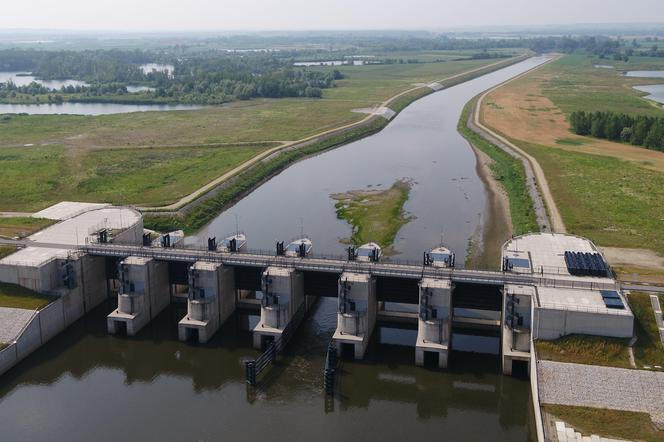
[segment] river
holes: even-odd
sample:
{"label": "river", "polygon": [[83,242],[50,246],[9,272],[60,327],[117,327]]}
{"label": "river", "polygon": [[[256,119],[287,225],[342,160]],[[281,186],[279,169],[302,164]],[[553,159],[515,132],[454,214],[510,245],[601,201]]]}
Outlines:
{"label": "river", "polygon": [[[218,440],[315,440],[320,442],[343,440],[390,441],[441,439],[459,441],[533,441],[535,436],[529,380],[500,375],[500,359],[492,355],[452,352],[449,368],[444,371],[414,367],[414,330],[376,328],[364,362],[344,361],[334,398],[326,400],[321,387],[325,349],[336,327],[336,299],[322,297],[296,334],[284,357],[268,370],[257,390],[246,388],[242,360],[258,355],[251,347],[250,327],[257,318],[236,313],[206,346],[178,342],[176,322],[186,314],[182,305],[172,305],[133,339],[107,335],[105,316],[114,307],[110,304],[100,306],[0,378],[0,424],[3,440],[142,441]],[[446,235],[446,240],[462,257],[469,238],[479,225],[485,205],[484,187],[475,173],[475,157],[455,129],[461,108],[474,95],[544,61],[538,57],[421,99],[407,108],[379,134],[298,163],[264,184],[209,225],[208,232],[233,231],[235,213],[254,247],[272,247],[273,239],[298,233],[301,216],[306,230],[313,237],[316,249],[332,252],[344,249],[338,239],[349,235],[350,227],[336,219],[330,193],[372,186],[388,186],[395,178],[410,177],[418,181],[405,208],[419,217],[401,229],[396,245],[402,256],[418,259],[422,250],[438,241],[441,229]]]}
{"label": "river", "polygon": [[337,219],[331,194],[361,189],[385,189],[398,179],[408,178],[415,182],[404,208],[415,218],[400,230],[395,241],[396,259],[420,260],[424,251],[439,244],[442,234],[445,244],[456,252],[459,265],[464,262],[469,240],[479,231],[485,213],[486,189],[476,172],[476,159],[466,140],[457,132],[457,124],[464,105],[477,94],[545,61],[546,57],[536,57],[425,97],[410,105],[379,133],[298,163],[273,178],[221,214],[189,241],[205,244],[208,236],[224,237],[235,230],[237,216],[238,227],[247,234],[249,249],[273,249],[275,240],[290,240],[304,232],[313,240],[313,254],[342,255],[346,246],[340,241],[351,236],[351,228],[345,221]]}

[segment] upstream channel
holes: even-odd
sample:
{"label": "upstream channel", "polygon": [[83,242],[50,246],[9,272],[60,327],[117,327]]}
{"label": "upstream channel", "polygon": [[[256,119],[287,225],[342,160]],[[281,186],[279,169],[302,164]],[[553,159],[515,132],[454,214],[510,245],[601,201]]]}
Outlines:
{"label": "upstream channel", "polygon": [[[173,305],[132,339],[107,336],[105,316],[114,306],[109,302],[82,319],[0,378],[0,426],[3,440],[51,441],[128,440],[162,441],[199,440],[346,440],[391,441],[443,439],[458,441],[532,441],[535,437],[529,380],[502,376],[497,356],[453,351],[447,371],[414,367],[415,331],[386,327],[377,327],[365,361],[343,361],[334,399],[326,399],[321,385],[326,346],[336,326],[336,300],[322,297],[296,334],[283,358],[268,370],[257,390],[246,387],[242,362],[258,354],[251,347],[250,329],[256,322],[256,316],[235,314],[208,345],[195,345],[177,341],[177,321],[186,313],[183,305]],[[316,252],[341,253],[344,247],[338,240],[350,235],[350,227],[336,219],[330,193],[374,186],[389,186],[395,179],[407,177],[417,182],[405,207],[417,217],[402,229],[394,246],[402,258],[417,259],[425,249],[439,242],[441,231],[462,262],[467,242],[481,224],[486,199],[482,183],[475,173],[475,157],[455,129],[463,105],[475,95],[546,60],[534,58],[429,96],[408,107],[381,133],[297,164],[273,178],[212,222],[199,239],[234,231],[236,214],[241,227],[247,234],[252,248],[272,248],[274,240],[297,236],[303,218],[305,231],[312,237]]]}

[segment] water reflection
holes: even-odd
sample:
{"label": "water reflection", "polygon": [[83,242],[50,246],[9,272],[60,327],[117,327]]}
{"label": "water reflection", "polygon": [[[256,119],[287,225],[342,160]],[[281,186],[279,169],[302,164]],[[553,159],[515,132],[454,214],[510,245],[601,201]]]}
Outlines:
{"label": "water reflection", "polygon": [[242,360],[256,356],[248,332],[241,330],[248,317],[238,314],[205,346],[177,342],[177,322],[185,311],[173,305],[135,338],[117,338],[106,335],[105,315],[112,307],[105,305],[80,321],[0,379],[0,422],[5,440],[193,440],[255,438],[271,435],[272,440],[339,440],[343,438],[375,440],[401,440],[405,438],[428,438],[437,433],[458,440],[532,440],[528,381],[500,376],[496,357],[453,353],[449,369],[442,371],[415,367],[413,346],[383,344],[379,342],[411,342],[411,332],[399,337],[399,329],[381,329],[363,362],[342,361],[335,398],[325,400],[321,381],[325,350],[335,326],[336,300],[324,298],[298,331],[287,352],[268,372],[257,389],[246,389]]}

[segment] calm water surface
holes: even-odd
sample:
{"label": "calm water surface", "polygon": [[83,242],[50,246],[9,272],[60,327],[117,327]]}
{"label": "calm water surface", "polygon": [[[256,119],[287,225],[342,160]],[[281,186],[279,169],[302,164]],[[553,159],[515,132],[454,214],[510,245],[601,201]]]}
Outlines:
{"label": "calm water surface", "polygon": [[656,101],[660,103],[664,104],[664,84],[657,85],[635,86],[634,89],[650,94],[645,97],[645,98]]}
{"label": "calm water surface", "polygon": [[664,78],[664,71],[658,71],[652,70],[654,71],[629,71],[624,74],[629,77],[650,78]]}
{"label": "calm water surface", "polygon": [[190,241],[205,244],[208,236],[223,237],[234,231],[237,217],[239,228],[248,235],[248,248],[273,249],[275,240],[289,240],[299,235],[301,230],[313,239],[313,253],[342,255],[346,246],[340,241],[351,236],[351,228],[345,221],[337,219],[331,194],[359,189],[385,189],[398,179],[405,178],[413,180],[414,186],[404,208],[415,218],[399,231],[394,245],[398,259],[420,260],[424,251],[439,244],[442,233],[445,244],[456,252],[458,265],[463,263],[470,238],[477,232],[484,214],[486,201],[485,187],[476,173],[476,158],[468,144],[456,130],[461,111],[468,101],[481,92],[545,61],[545,57],[537,57],[431,95],[412,103],[379,133],[291,166],[220,215]]}
{"label": "calm water surface", "polygon": [[256,356],[247,327],[247,318],[234,316],[207,346],[180,343],[177,339],[177,321],[186,313],[183,308],[171,307],[134,338],[117,338],[106,335],[105,316],[113,307],[104,306],[87,316],[0,378],[0,423],[4,440],[53,441],[107,441],[258,440],[268,436],[273,441],[321,441],[354,440],[381,441],[430,440],[433,434],[453,441],[534,441],[528,380],[499,376],[499,361],[496,357],[459,353],[451,354],[451,366],[446,372],[414,367],[414,334],[393,329],[377,329],[365,362],[343,361],[335,399],[326,401],[321,387],[325,348],[335,328],[336,299],[323,298],[289,345],[289,353],[267,371],[258,390],[247,389],[241,360]]}
{"label": "calm water surface", "polygon": [[103,115],[135,112],[158,111],[191,110],[201,109],[204,106],[189,105],[146,104],[148,105],[128,104],[102,103],[79,103],[65,102],[61,104],[0,104],[0,114],[19,113],[36,114],[68,114],[91,115]]}
{"label": "calm water surface", "polygon": [[64,86],[88,86],[88,83],[82,81],[69,79],[63,80],[42,80],[28,74],[20,72],[0,72],[0,83],[5,83],[10,80],[17,86],[23,86],[28,85],[32,82],[35,82],[51,89],[60,89]]}

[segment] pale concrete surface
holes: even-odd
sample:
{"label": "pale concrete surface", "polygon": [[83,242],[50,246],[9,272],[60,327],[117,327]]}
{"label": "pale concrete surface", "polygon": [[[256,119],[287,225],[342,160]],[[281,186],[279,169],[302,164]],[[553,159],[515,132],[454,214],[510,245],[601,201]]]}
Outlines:
{"label": "pale concrete surface", "polygon": [[664,372],[659,372],[556,362],[548,361],[538,361],[537,366],[539,382],[540,403],[603,408],[648,413],[655,424],[659,426],[664,425],[664,397],[661,393],[664,389]]}
{"label": "pale concrete surface", "polygon": [[374,115],[382,117],[389,120],[395,116],[396,112],[389,108],[384,106],[377,106],[379,107],[365,108],[353,109],[352,112],[359,113]]}
{"label": "pale concrete surface", "polygon": [[111,230],[124,230],[136,226],[140,223],[140,232],[137,234],[142,238],[142,217],[140,213],[133,209],[122,207],[110,207],[87,211],[46,228],[30,236],[29,240],[49,243],[79,245],[85,245],[89,235],[101,229],[105,228]]}
{"label": "pale concrete surface", "polygon": [[664,346],[664,321],[661,307],[658,296],[654,295],[650,295],[651,304],[653,309],[660,336],[661,341]]}
{"label": "pale concrete surface", "polygon": [[60,221],[74,217],[88,211],[106,207],[111,205],[107,203],[95,203],[77,202],[63,201],[31,215],[33,218],[42,218]]}
{"label": "pale concrete surface", "polygon": [[4,307],[0,307],[0,343],[11,343],[16,339],[23,328],[28,324],[35,313],[35,310],[30,310]]}
{"label": "pale concrete surface", "polygon": [[575,442],[579,441],[584,442],[617,442],[624,441],[621,439],[615,439],[602,437],[597,435],[585,436],[578,432],[572,427],[567,425],[561,421],[556,421],[555,425],[557,440],[559,442]]}

